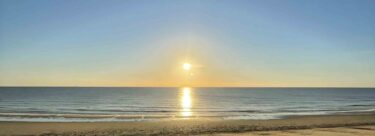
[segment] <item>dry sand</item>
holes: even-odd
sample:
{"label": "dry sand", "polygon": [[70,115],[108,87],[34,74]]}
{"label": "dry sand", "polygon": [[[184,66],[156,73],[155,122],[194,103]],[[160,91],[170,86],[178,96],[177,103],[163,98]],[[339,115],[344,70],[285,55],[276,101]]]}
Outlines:
{"label": "dry sand", "polygon": [[85,123],[55,123],[49,122],[44,123],[40,122],[0,122],[0,135],[206,135],[218,135],[222,136],[233,135],[283,135],[287,136],[308,135],[334,135],[343,136],[362,135],[375,136],[375,114],[358,114],[356,115],[335,115],[313,116],[307,116],[291,117],[286,119],[266,120],[228,120],[206,119],[193,119],[179,120],[159,121],[137,122],[107,122]]}

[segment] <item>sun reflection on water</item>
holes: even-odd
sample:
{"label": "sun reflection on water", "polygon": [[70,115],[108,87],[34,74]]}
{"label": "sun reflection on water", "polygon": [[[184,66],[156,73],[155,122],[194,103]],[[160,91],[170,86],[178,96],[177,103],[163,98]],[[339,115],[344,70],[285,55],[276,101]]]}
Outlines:
{"label": "sun reflection on water", "polygon": [[191,90],[192,89],[188,87],[184,87],[184,89],[183,87],[180,94],[181,102],[181,109],[182,107],[180,114],[184,117],[188,117],[192,116],[192,110],[191,112],[192,105]]}

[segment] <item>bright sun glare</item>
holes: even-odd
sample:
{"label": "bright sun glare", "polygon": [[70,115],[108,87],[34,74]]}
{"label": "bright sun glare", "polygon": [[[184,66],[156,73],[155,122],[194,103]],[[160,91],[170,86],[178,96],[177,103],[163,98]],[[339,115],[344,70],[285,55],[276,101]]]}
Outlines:
{"label": "bright sun glare", "polygon": [[191,64],[189,63],[184,63],[183,65],[183,69],[187,71],[191,69]]}
{"label": "bright sun glare", "polygon": [[192,115],[191,107],[192,107],[191,89],[189,87],[185,87],[182,89],[181,96],[181,104],[182,108],[181,115],[185,117],[188,117]]}

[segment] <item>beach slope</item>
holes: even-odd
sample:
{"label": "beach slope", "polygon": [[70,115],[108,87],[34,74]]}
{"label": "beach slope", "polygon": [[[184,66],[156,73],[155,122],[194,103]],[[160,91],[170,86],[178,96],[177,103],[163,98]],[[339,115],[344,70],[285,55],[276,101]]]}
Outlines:
{"label": "beach slope", "polygon": [[161,121],[133,122],[92,122],[68,123],[46,122],[0,122],[0,135],[234,135],[287,135],[341,135],[345,136],[350,135],[368,135],[375,134],[375,114],[357,114],[355,115],[332,115],[310,116],[306,116],[290,117],[285,119],[265,120],[229,120],[207,119],[193,119]]}

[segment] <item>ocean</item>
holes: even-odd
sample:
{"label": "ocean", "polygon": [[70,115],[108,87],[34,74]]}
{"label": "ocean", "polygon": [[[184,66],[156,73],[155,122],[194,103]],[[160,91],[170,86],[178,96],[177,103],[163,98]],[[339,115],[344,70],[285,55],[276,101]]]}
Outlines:
{"label": "ocean", "polygon": [[180,119],[203,118],[234,119],[277,119],[289,116],[308,115],[318,115],[357,112],[371,112],[375,111],[375,88],[195,88],[185,87],[177,88],[143,87],[0,87],[0,121],[18,121],[41,122],[95,122],[118,121],[146,121]]}

